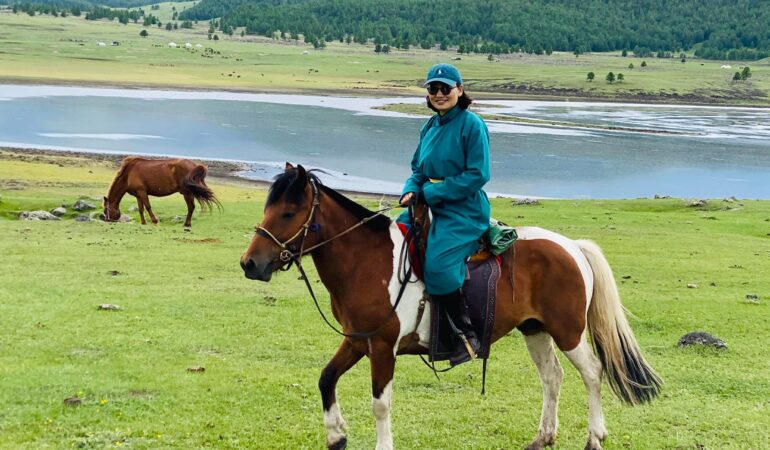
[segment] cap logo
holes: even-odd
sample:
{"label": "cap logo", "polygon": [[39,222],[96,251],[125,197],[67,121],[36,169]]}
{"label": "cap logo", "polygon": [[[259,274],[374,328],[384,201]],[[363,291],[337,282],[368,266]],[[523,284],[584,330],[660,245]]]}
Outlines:
{"label": "cap logo", "polygon": [[437,72],[438,75],[442,75],[443,74],[443,70],[439,69]]}

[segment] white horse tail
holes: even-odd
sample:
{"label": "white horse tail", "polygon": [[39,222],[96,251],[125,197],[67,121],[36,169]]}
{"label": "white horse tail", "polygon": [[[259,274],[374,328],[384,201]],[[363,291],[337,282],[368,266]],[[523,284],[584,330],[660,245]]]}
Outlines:
{"label": "white horse tail", "polygon": [[592,241],[580,240],[577,243],[591,266],[594,276],[594,289],[587,315],[587,323],[594,349],[600,359],[611,388],[621,400],[632,405],[648,402],[658,395],[662,384],[661,380],[644,358],[626,318],[612,270],[598,245]]}

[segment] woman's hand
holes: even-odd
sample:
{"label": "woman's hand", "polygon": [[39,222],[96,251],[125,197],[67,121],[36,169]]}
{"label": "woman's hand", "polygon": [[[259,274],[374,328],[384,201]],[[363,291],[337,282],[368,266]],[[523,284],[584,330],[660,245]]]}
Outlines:
{"label": "woman's hand", "polygon": [[414,198],[414,193],[412,192],[408,192],[401,197],[399,201],[400,206],[404,207],[409,206],[412,202]]}

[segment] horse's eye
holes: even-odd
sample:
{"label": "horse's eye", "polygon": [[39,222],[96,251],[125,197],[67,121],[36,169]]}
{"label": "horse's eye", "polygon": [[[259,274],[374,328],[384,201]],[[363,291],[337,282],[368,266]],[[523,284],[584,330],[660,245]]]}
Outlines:
{"label": "horse's eye", "polygon": [[287,212],[282,215],[283,220],[284,219],[288,219],[287,220],[292,218],[295,217],[296,213],[292,212]]}

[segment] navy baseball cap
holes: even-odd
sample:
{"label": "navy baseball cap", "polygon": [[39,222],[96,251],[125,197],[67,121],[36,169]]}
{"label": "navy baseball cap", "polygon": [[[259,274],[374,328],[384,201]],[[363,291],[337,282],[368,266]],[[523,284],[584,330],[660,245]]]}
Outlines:
{"label": "navy baseball cap", "polygon": [[462,79],[459,70],[451,64],[436,64],[428,71],[427,80],[422,86],[426,86],[432,82],[440,82],[453,87],[462,84]]}

